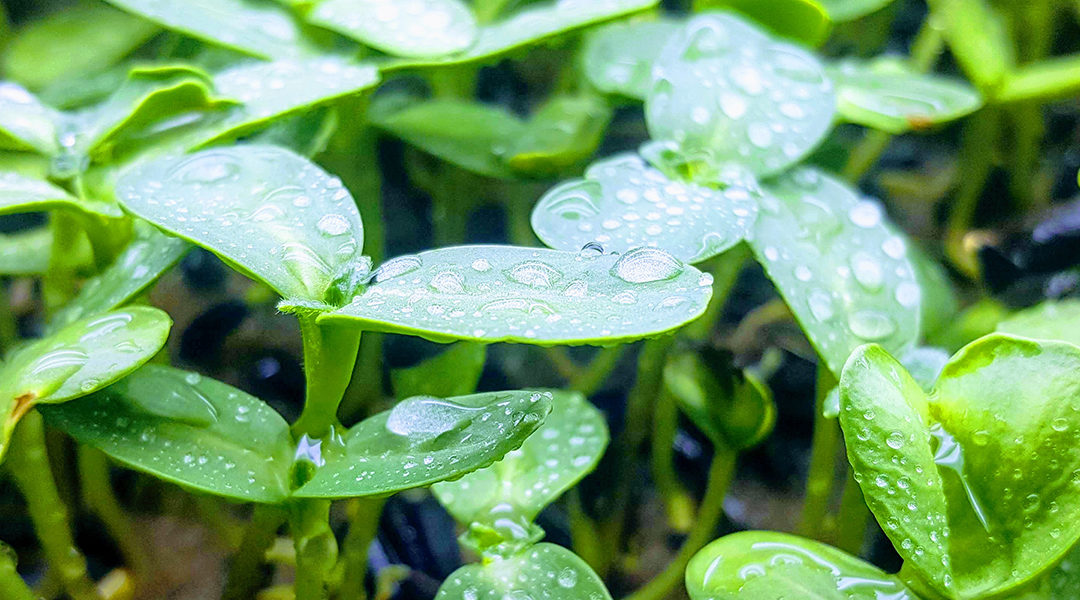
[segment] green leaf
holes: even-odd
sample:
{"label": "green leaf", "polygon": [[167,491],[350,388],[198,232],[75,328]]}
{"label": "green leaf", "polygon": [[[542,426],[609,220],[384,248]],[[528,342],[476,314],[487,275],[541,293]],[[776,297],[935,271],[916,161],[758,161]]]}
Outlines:
{"label": "green leaf", "polygon": [[391,0],[323,0],[309,13],[308,19],[311,23],[328,28],[392,55],[407,57],[432,58],[466,50],[477,38],[477,22],[470,8],[458,0],[410,0],[406,2]]}
{"label": "green leaf", "polygon": [[9,275],[37,275],[45,273],[48,268],[53,240],[52,232],[46,227],[0,236],[0,274]]}
{"label": "green leaf", "polygon": [[580,394],[575,392],[553,391],[553,408],[542,426],[517,449],[510,452],[502,459],[489,467],[471,473],[458,480],[439,483],[433,486],[434,493],[456,520],[465,525],[480,524],[498,531],[505,520],[525,519],[524,525],[530,524],[543,509],[595,469],[609,441],[608,429],[603,415]]}
{"label": "green leaf", "polygon": [[16,83],[0,80],[0,149],[33,150],[45,154],[52,154],[58,151],[57,124],[61,117],[60,113],[42,103],[38,98]]}
{"label": "green leaf", "polygon": [[790,598],[825,600],[918,600],[898,579],[855,557],[821,543],[782,533],[749,531],[729,535],[713,542],[696,554],[687,567],[686,586],[692,600],[778,600]]}
{"label": "green leaf", "polygon": [[467,395],[475,392],[486,361],[486,345],[464,342],[454,344],[436,356],[412,367],[391,370],[392,387],[396,396],[403,398],[421,395],[443,397]]}
{"label": "green leaf", "polygon": [[862,346],[854,352],[845,367],[840,382],[841,411],[839,417],[844,434],[848,457],[867,504],[901,556],[925,574],[939,592],[950,595],[949,583],[953,578],[950,567],[950,535],[947,500],[931,443],[931,423],[926,393],[901,365],[878,345]]}
{"label": "green leaf", "polygon": [[584,178],[565,182],[548,191],[535,206],[531,219],[534,232],[547,245],[560,250],[576,250],[591,242],[603,244],[606,249],[621,252],[644,245],[661,247],[681,260],[693,263],[701,262],[725,251],[746,238],[752,228],[757,212],[757,186],[745,178],[733,177],[726,189],[722,190],[669,178],[662,172],[649,166],[638,155],[626,154],[597,161],[587,169]]}
{"label": "green leaf", "polygon": [[670,358],[664,368],[664,381],[666,388],[674,397],[683,413],[717,446],[743,449],[755,446],[771,434],[776,418],[776,409],[770,389],[750,373],[733,371],[725,378],[718,377],[701,360],[696,353],[688,352]]}
{"label": "green leaf", "polygon": [[485,343],[516,342],[543,345],[570,344],[611,344],[655,336],[676,328],[701,315],[711,296],[712,278],[655,248],[637,248],[620,256],[587,249],[580,253],[509,246],[459,246],[399,257],[387,262],[374,272],[372,283],[346,307],[320,316],[320,322],[327,319],[352,323],[364,329],[422,336],[436,341],[469,340]]}
{"label": "green leaf", "polygon": [[119,218],[123,216],[122,211],[114,204],[93,200],[81,200],[72,196],[62,189],[47,182],[31,178],[12,172],[0,172],[0,214],[6,214],[64,209],[73,210],[105,218]]}
{"label": "green leaf", "polygon": [[970,80],[982,90],[993,90],[1000,85],[1014,66],[1016,61],[1014,48],[1003,19],[986,0],[927,0],[933,18],[937,19],[937,26],[942,28],[952,53]]}
{"label": "green leaf", "polygon": [[301,111],[306,111],[349,95],[356,94],[374,86],[379,80],[378,70],[374,66],[357,63],[332,55],[310,58],[288,58],[270,62],[249,62],[228,68],[214,76],[214,86],[218,93],[242,103],[227,112],[222,122],[211,127],[207,137],[199,141],[200,146],[245,135],[274,121]]}
{"label": "green leaf", "polygon": [[599,90],[609,94],[618,94],[643,101],[652,87],[652,66],[666,43],[681,30],[681,25],[676,21],[660,20],[610,24],[592,33],[586,39],[582,57],[583,70],[590,83]]}
{"label": "green leaf", "polygon": [[1080,558],[1080,545],[1073,548],[1065,558],[1049,575],[1050,600],[1071,600],[1080,596]]}
{"label": "green leaf", "polygon": [[827,39],[831,29],[830,16],[818,0],[707,0],[699,3],[703,9],[727,9],[735,11],[750,18],[779,36],[791,39],[810,46],[818,46]]}
{"label": "green leaf", "polygon": [[568,170],[588,159],[595,151],[601,142],[611,115],[608,105],[595,96],[563,96],[554,96],[531,116],[520,135],[509,140],[505,152],[507,164],[516,172],[538,177],[555,176]]}
{"label": "green leaf", "polygon": [[266,59],[294,56],[301,53],[302,35],[297,25],[285,8],[251,0],[187,0],[181,3],[155,0],[107,0],[110,4],[143,17],[164,27],[219,46],[256,57]]}
{"label": "green leaf", "polygon": [[188,488],[237,500],[278,504],[288,496],[288,476],[292,461],[292,440],[287,423],[270,407],[258,399],[223,383],[188,372],[164,366],[149,365],[102,391],[74,402],[42,409],[42,413],[51,425],[68,433],[79,442],[98,449],[125,465]]}
{"label": "green leaf", "polygon": [[832,86],[817,58],[799,47],[773,38],[732,14],[717,13],[695,16],[664,48],[653,69],[654,81],[645,105],[648,128],[652,139],[677,143],[682,153],[712,165],[743,164],[757,175],[778,173],[801,159],[815,147],[829,129],[836,106]]}
{"label": "green leaf", "polygon": [[960,311],[958,298],[948,274],[942,264],[928,256],[924,250],[914,243],[908,243],[908,256],[915,270],[916,277],[922,290],[921,301],[920,326],[923,336],[932,336],[952,325]]}
{"label": "green leaf", "polygon": [[440,588],[435,600],[462,600],[496,598],[557,598],[561,600],[611,600],[611,596],[602,581],[584,561],[569,550],[553,544],[540,543],[508,558],[497,558],[485,564],[466,565],[450,575]]}
{"label": "green leaf", "polygon": [[0,439],[0,457],[6,449],[12,432],[19,419],[35,405],[64,402],[96,391],[123,377],[147,361],[163,347],[172,323],[164,312],[151,307],[132,307],[95,316],[75,322],[44,338],[30,342],[16,350],[0,368],[0,412],[3,416],[2,435]]}
{"label": "green leaf", "polygon": [[997,328],[998,332],[1035,339],[1063,341],[1080,346],[1080,300],[1068,299],[1059,301],[1046,301],[1034,307],[1021,311],[998,323]]}
{"label": "green leaf", "polygon": [[932,74],[917,73],[901,61],[886,58],[872,61],[845,60],[830,66],[828,72],[836,87],[838,115],[845,120],[895,134],[924,129],[967,116],[983,106],[979,93],[964,82]]}
{"label": "green leaf", "polygon": [[838,376],[851,351],[866,342],[877,342],[894,353],[914,343],[919,335],[920,289],[907,253],[907,241],[885,221],[882,209],[873,201],[862,199],[846,184],[812,168],[799,168],[771,182],[763,199],[751,245],[757,257],[798,320],[809,339],[834,374]]}
{"label": "green leaf", "polygon": [[142,19],[136,18],[102,4],[66,7],[30,24],[19,31],[6,48],[4,59],[4,72],[13,79],[33,89],[40,89],[58,80],[83,76],[100,71],[113,65],[142,45],[159,31],[155,25]]}
{"label": "green leaf", "polygon": [[67,325],[81,318],[113,309],[129,302],[149,287],[163,274],[176,264],[191,246],[183,240],[166,235],[146,223],[136,222],[136,236],[106,269],[86,282],[77,295],[54,315],[49,326],[54,328]]}
{"label": "green leaf", "polygon": [[273,288],[285,298],[324,302],[331,282],[359,258],[364,231],[356,205],[338,178],[332,177],[306,159],[274,146],[243,145],[205,150],[188,155],[158,159],[143,163],[126,172],[116,184],[116,198],[131,212],[173,234],[208,249]]}
{"label": "green leaf", "polygon": [[826,10],[831,20],[835,22],[840,22],[853,20],[877,11],[890,4],[893,0],[818,0]]}
{"label": "green leaf", "polygon": [[519,119],[502,109],[478,103],[449,99],[435,99],[410,104],[395,110],[387,107],[374,108],[370,116],[374,125],[434,156],[473,172],[492,177],[512,178],[512,173],[500,158],[509,142],[522,136],[526,127]]}
{"label": "green leaf", "polygon": [[316,470],[314,477],[293,494],[299,497],[337,498],[384,495],[458,477],[491,464],[522,444],[542,423],[552,406],[552,394],[532,391],[488,392],[444,399],[425,396],[414,397],[399,402],[394,408],[362,421],[345,434],[345,456],[330,460]]}

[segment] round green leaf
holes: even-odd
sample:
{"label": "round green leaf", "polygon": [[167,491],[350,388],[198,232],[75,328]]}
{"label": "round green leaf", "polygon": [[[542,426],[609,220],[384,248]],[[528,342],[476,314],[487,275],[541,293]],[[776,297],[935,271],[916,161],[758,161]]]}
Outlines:
{"label": "round green leaf", "polygon": [[918,130],[964,117],[981,107],[982,101],[977,91],[964,82],[936,75],[918,73],[902,62],[891,59],[880,59],[873,61],[862,61],[847,59],[829,67],[828,72],[836,87],[838,115],[845,120],[895,134],[899,134],[913,129]]}
{"label": "round green leaf", "polygon": [[712,542],[694,556],[686,569],[686,586],[692,600],[785,600],[789,599],[842,600],[919,600],[897,578],[847,553],[818,542],[780,533],[752,531],[732,534]]}
{"label": "round green leaf", "polygon": [[364,231],[355,203],[340,181],[306,159],[276,146],[244,145],[205,150],[189,155],[167,157],[143,163],[126,172],[116,184],[116,198],[130,211],[169,232],[208,249],[270,286],[285,298],[323,302],[329,286],[340,271],[359,258]]}
{"label": "round green leaf", "polygon": [[107,218],[119,218],[123,216],[122,211],[114,204],[93,200],[81,200],[72,196],[62,189],[48,182],[28,177],[12,172],[0,172],[0,214],[6,214],[66,209]]}
{"label": "round green leaf", "polygon": [[288,496],[288,476],[292,461],[292,440],[287,423],[270,407],[258,399],[220,382],[178,369],[149,365],[102,391],[74,402],[41,409],[50,425],[65,431],[81,443],[97,448],[123,464],[188,488],[239,500],[266,503],[279,503]]}
{"label": "round green leaf", "polygon": [[542,345],[569,344],[611,344],[654,336],[674,329],[701,315],[711,296],[712,277],[655,248],[637,248],[622,255],[604,254],[589,248],[579,253],[509,246],[459,246],[399,257],[387,262],[374,272],[372,283],[347,306],[319,317],[353,323],[367,330],[417,335],[443,342],[459,339],[490,343],[507,341]]}
{"label": "round green leaf", "polygon": [[537,177],[555,176],[572,168],[589,158],[600,144],[612,113],[607,104],[596,96],[581,96],[559,95],[550,99],[532,115],[519,136],[509,139],[504,151],[506,163],[516,172]]}
{"label": "round green leaf", "polygon": [[583,70],[590,83],[599,90],[609,94],[618,94],[644,101],[652,86],[652,66],[664,46],[682,28],[678,22],[666,20],[627,23],[617,23],[606,26],[590,34],[586,39],[582,57]]}
{"label": "round green leaf", "polygon": [[547,245],[560,250],[576,250],[591,242],[596,242],[613,251],[623,252],[638,246],[659,246],[685,262],[694,263],[711,258],[745,239],[753,225],[757,212],[757,188],[735,180],[724,190],[671,179],[636,155],[626,154],[598,161],[589,167],[584,178],[562,183],[545,194],[534,208],[531,220],[534,232]]}
{"label": "round green leaf", "polygon": [[5,451],[12,432],[19,419],[34,405],[64,402],[96,391],[123,377],[147,361],[161,349],[165,342],[172,322],[165,312],[149,307],[131,307],[77,321],[44,338],[33,341],[17,349],[0,368],[0,413],[3,417],[0,456]]}
{"label": "round green leaf", "polygon": [[44,104],[36,97],[18,84],[6,81],[0,81],[0,149],[33,150],[45,154],[52,154],[58,151],[57,124],[61,118],[60,113]]}
{"label": "round green leaf", "polygon": [[831,127],[835,104],[832,86],[818,60],[800,47],[774,39],[732,14],[714,13],[695,16],[668,42],[654,66],[654,82],[645,104],[648,128],[652,139],[674,141],[685,155],[697,157],[713,165],[732,163],[744,164],[756,174],[777,173],[797,162],[813,149]]}
{"label": "round green leaf", "polygon": [[832,21],[841,22],[853,20],[877,11],[890,4],[893,0],[818,0],[825,8]]}
{"label": "round green leaf", "polygon": [[477,35],[477,23],[471,9],[459,0],[325,0],[317,5],[308,15],[309,21],[351,37],[363,43],[393,55],[424,58],[437,57],[464,50],[472,44]]}
{"label": "round green leaf", "polygon": [[514,391],[486,393],[443,399],[425,396],[414,397],[399,402],[394,408],[367,419],[349,430],[345,437],[345,456],[332,458],[316,470],[314,477],[293,494],[300,497],[334,498],[384,495],[458,477],[491,464],[522,444],[541,424],[551,409],[552,397],[550,392]]}
{"label": "round green leaf", "polygon": [[497,529],[501,521],[508,518],[519,517],[531,522],[542,510],[594,469],[602,456],[609,439],[608,430],[603,415],[579,393],[554,391],[552,411],[543,424],[522,445],[491,466],[466,475],[459,480],[436,483],[432,489],[439,500],[461,524],[479,523]]}
{"label": "round green leaf", "polygon": [[1080,300],[1070,299],[1058,301],[1046,301],[1034,307],[1021,311],[998,323],[997,328],[998,332],[1035,339],[1063,341],[1080,346]]}
{"label": "round green leaf", "polygon": [[553,544],[540,543],[508,558],[496,558],[485,564],[466,565],[450,575],[440,588],[435,600],[473,600],[533,598],[568,600],[611,600],[611,596],[601,580],[583,560],[569,550]]}
{"label": "round green leaf", "polygon": [[802,326],[804,332],[834,374],[838,376],[851,351],[864,343],[875,342],[896,353],[915,342],[919,333],[921,291],[907,252],[907,241],[886,222],[882,209],[873,200],[861,199],[849,186],[813,168],[799,168],[770,183],[763,199],[751,245],[756,256]]}
{"label": "round green leaf", "polygon": [[404,398],[421,395],[443,397],[467,395],[475,392],[486,361],[487,345],[465,342],[454,344],[436,356],[412,367],[391,370],[392,387],[396,397]]}

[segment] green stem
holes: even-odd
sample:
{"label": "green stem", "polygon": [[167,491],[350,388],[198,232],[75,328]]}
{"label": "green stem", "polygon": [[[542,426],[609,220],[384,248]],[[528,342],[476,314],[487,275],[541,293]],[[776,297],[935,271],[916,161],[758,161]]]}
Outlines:
{"label": "green stem", "polygon": [[822,360],[818,366],[814,424],[810,463],[800,524],[797,530],[802,536],[819,539],[835,484],[836,458],[838,453],[840,438],[840,430],[837,420],[826,418],[824,414],[824,402],[828,393],[836,384],[835,378]]}
{"label": "green stem", "polygon": [[705,495],[696,515],[694,526],[676,557],[662,572],[643,587],[631,595],[627,596],[625,600],[662,600],[671,597],[671,593],[683,579],[686,567],[693,556],[706,544],[712,540],[723,513],[723,503],[735,471],[736,455],[732,450],[725,447],[717,447],[714,452]]}
{"label": "green stem", "polygon": [[289,520],[294,542],[296,559],[295,600],[326,600],[328,596],[328,581],[338,557],[337,542],[329,523],[329,513],[331,502],[327,500],[298,500],[292,503]]}
{"label": "green stem", "polygon": [[264,582],[263,568],[266,552],[276,539],[277,531],[286,519],[286,514],[277,506],[255,505],[251,521],[246,528],[240,545],[233,557],[227,578],[222,600],[246,600],[254,597]]}
{"label": "green stem", "polygon": [[596,571],[604,562],[605,549],[601,547],[599,532],[596,524],[585,511],[581,497],[580,488],[574,487],[567,494],[567,502],[573,551],[584,560]]}
{"label": "green stem", "polygon": [[674,469],[674,443],[678,427],[678,408],[671,394],[662,389],[654,404],[653,423],[653,433],[651,441],[651,463],[653,479],[667,509],[669,522],[674,530],[681,533],[687,533],[695,525],[693,511],[694,503],[691,497],[679,481]]}
{"label": "green stem", "polygon": [[0,598],[7,600],[38,600],[38,598],[18,573],[16,567],[16,559],[14,550],[0,543]]}
{"label": "green stem", "polygon": [[975,262],[974,253],[965,247],[965,235],[972,226],[979,199],[992,170],[1001,130],[1001,111],[994,107],[987,107],[967,120],[964,129],[960,154],[961,172],[965,174],[951,204],[945,239],[947,252],[954,265],[969,276],[977,276],[978,266]]}
{"label": "green stem", "polygon": [[25,415],[15,431],[11,445],[8,465],[20,490],[27,501],[27,508],[46,558],[61,580],[68,595],[74,600],[100,600],[94,585],[87,573],[85,558],[75,545],[68,517],[68,511],[61,499],[50,466],[44,439],[44,427],[40,415],[34,410]]}
{"label": "green stem", "polygon": [[350,527],[343,543],[343,551],[340,563],[343,570],[342,584],[337,597],[345,600],[367,600],[365,581],[367,573],[369,549],[377,534],[379,522],[385,502],[384,498],[364,498],[350,500],[348,507]]}
{"label": "green stem", "polygon": [[360,332],[353,328],[334,325],[323,326],[316,323],[316,315],[299,315],[299,321],[303,344],[303,353],[306,384],[305,405],[300,417],[293,427],[294,434],[319,439],[327,436],[338,425],[337,412],[344,393],[350,381],[359,348]]}
{"label": "green stem", "polygon": [[734,247],[708,261],[706,268],[713,276],[713,294],[708,306],[704,315],[685,327],[685,334],[691,339],[704,341],[708,339],[720,318],[729,295],[735,284],[750,253],[747,244],[740,243]]}
{"label": "green stem", "polygon": [[870,516],[870,512],[864,500],[860,486],[854,479],[851,469],[849,468],[842,495],[840,507],[836,520],[837,526],[835,541],[835,546],[849,553],[856,555],[860,554],[864,544]]}
{"label": "green stem", "polygon": [[123,556],[139,581],[147,581],[150,576],[150,569],[145,546],[136,532],[135,526],[115,495],[110,479],[108,458],[101,451],[85,446],[79,446],[77,450],[77,458],[84,503],[101,519],[110,535],[116,542]]}
{"label": "green stem", "polygon": [[618,345],[603,348],[596,355],[586,369],[580,372],[571,379],[568,385],[570,389],[577,391],[586,396],[592,395],[603,383],[625,353],[627,345]]}
{"label": "green stem", "polygon": [[53,236],[53,243],[50,254],[50,262],[42,283],[46,309],[51,312],[63,305],[76,294],[74,273],[77,267],[78,245],[82,231],[77,218],[61,210],[51,212],[49,223]]}

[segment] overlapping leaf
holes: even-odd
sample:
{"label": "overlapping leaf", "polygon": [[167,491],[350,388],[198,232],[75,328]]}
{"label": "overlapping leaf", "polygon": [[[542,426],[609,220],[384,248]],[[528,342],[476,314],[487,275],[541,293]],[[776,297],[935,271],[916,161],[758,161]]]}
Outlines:
{"label": "overlapping leaf", "polygon": [[558,95],[551,98],[530,116],[519,136],[505,140],[504,158],[509,167],[516,172],[532,176],[554,176],[574,167],[589,158],[600,144],[611,115],[610,107],[597,97],[587,96]]}
{"label": "overlapping leaf", "polygon": [[317,4],[307,17],[309,21],[336,31],[389,54],[406,57],[433,58],[465,50],[473,43],[477,35],[477,23],[471,9],[459,0],[326,0]]}
{"label": "overlapping leaf", "polygon": [[1036,339],[1064,341],[1080,346],[1080,300],[1046,301],[1036,306],[1016,313],[998,324],[997,331],[1004,333]]}
{"label": "overlapping leaf", "polygon": [[395,396],[403,398],[421,395],[441,397],[468,395],[475,392],[484,367],[487,353],[485,345],[466,342],[462,342],[453,345],[439,354],[412,367],[392,370],[390,375]]}
{"label": "overlapping leaf", "polygon": [[626,23],[615,23],[604,27],[590,34],[586,41],[582,56],[582,67],[591,84],[601,91],[611,94],[618,94],[644,101],[652,86],[652,66],[664,46],[682,28],[678,22],[666,20]]}
{"label": "overlapping leaf", "polygon": [[53,154],[58,150],[57,127],[60,117],[58,112],[44,104],[36,97],[24,88],[13,82],[0,81],[0,149],[34,150],[44,154]]}
{"label": "overlapping leaf", "polygon": [[466,565],[450,575],[440,588],[435,600],[448,600],[492,598],[558,598],[562,600],[611,600],[611,596],[601,580],[583,560],[568,550],[554,544],[542,543],[531,547],[516,555],[504,558],[497,558],[485,564]]}
{"label": "overlapping leaf", "polygon": [[27,177],[13,172],[0,172],[0,214],[5,214],[63,209],[72,210],[105,218],[118,218],[124,215],[117,205],[101,201],[78,199],[62,189],[48,182]]}

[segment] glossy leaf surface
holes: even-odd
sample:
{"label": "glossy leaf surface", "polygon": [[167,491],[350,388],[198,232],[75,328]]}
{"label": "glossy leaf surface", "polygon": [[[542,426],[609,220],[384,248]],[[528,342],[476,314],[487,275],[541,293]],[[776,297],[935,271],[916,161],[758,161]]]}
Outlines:
{"label": "glossy leaf surface", "polygon": [[736,11],[760,24],[779,36],[797,41],[808,46],[817,46],[826,40],[831,28],[830,18],[822,4],[817,0],[770,0],[763,2],[759,0],[705,0],[699,4],[710,9],[724,9]]}
{"label": "glossy leaf surface", "polygon": [[756,187],[735,179],[724,191],[671,179],[636,155],[626,154],[598,161],[589,167],[584,178],[565,182],[548,191],[535,206],[531,219],[533,230],[545,244],[560,250],[576,250],[591,242],[601,243],[608,250],[623,252],[638,246],[659,246],[681,260],[692,263],[703,261],[724,251],[746,238],[752,227],[757,213]]}
{"label": "glossy leaf surface", "polygon": [[885,59],[874,61],[859,61],[848,59],[830,67],[828,72],[836,87],[838,115],[845,120],[895,134],[903,133],[912,129],[919,130],[964,117],[981,107],[982,103],[980,95],[966,83],[936,75],[917,73],[900,61]]}
{"label": "glossy leaf surface", "polygon": [[51,154],[58,151],[57,126],[60,116],[58,112],[44,104],[35,96],[17,83],[6,81],[0,81],[0,148],[26,150],[35,150],[44,154]]}
{"label": "glossy leaf surface", "polygon": [[822,600],[919,600],[916,596],[894,577],[855,557],[819,542],[781,533],[749,531],[728,535],[708,545],[693,557],[686,570],[686,586],[692,600],[783,600],[799,598]]}
{"label": "glossy leaf surface", "polygon": [[559,95],[550,99],[532,114],[519,136],[508,140],[504,151],[506,163],[516,172],[531,176],[543,177],[554,176],[569,170],[589,158],[600,144],[612,112],[600,98],[592,96]]}
{"label": "glossy leaf surface", "polygon": [[491,466],[466,475],[459,480],[438,483],[432,487],[438,499],[459,522],[464,524],[479,523],[498,529],[501,521],[521,518],[529,523],[547,506],[594,469],[602,456],[609,440],[608,430],[603,415],[580,394],[572,392],[553,391],[552,411],[542,426],[519,447]]}
{"label": "glossy leaf surface", "polygon": [[463,600],[497,598],[557,598],[561,600],[611,600],[611,596],[601,580],[583,560],[565,548],[550,543],[541,543],[510,557],[497,558],[486,564],[466,565],[450,575],[440,588],[435,600]]}
{"label": "glossy leaf surface", "polygon": [[465,50],[477,37],[477,23],[471,9],[460,0],[326,0],[317,4],[308,16],[309,21],[336,31],[389,54],[407,57],[437,57]]}
{"label": "glossy leaf surface", "polygon": [[809,339],[835,375],[839,375],[850,353],[861,344],[875,341],[894,353],[914,343],[919,333],[920,289],[907,253],[907,242],[888,224],[878,203],[858,197],[854,190],[838,180],[812,168],[799,168],[774,180],[766,191],[751,244],[756,256],[798,320]]}
{"label": "glossy leaf surface", "polygon": [[31,178],[12,172],[0,172],[0,214],[5,214],[62,209],[69,209],[108,218],[119,218],[124,214],[116,205],[99,201],[77,199],[64,190],[48,182]]}
{"label": "glossy leaf surface", "polygon": [[542,423],[551,409],[552,399],[550,392],[512,391],[485,393],[444,399],[420,396],[401,401],[394,408],[367,419],[349,430],[345,437],[345,456],[332,458],[316,470],[314,477],[294,493],[300,497],[334,498],[383,495],[458,477],[491,464],[522,444]]}
{"label": "glossy leaf surface", "polygon": [[143,368],[122,381],[86,398],[41,410],[49,423],[73,436],[78,442],[97,448],[123,464],[185,487],[238,500],[271,503],[283,501],[288,493],[288,475],[292,460],[292,441],[287,423],[270,407],[258,399],[218,381],[174,368],[152,365]]}
{"label": "glossy leaf surface", "polygon": [[124,174],[116,184],[116,196],[128,210],[173,234],[192,241],[240,267],[255,278],[265,282],[286,298],[322,302],[330,285],[340,270],[359,258],[364,230],[355,204],[339,179],[328,174],[303,157],[273,146],[248,145],[209,149],[188,155],[158,159],[138,165]]}
{"label": "glossy leaf surface", "polygon": [[1018,336],[1037,339],[1064,341],[1080,346],[1080,300],[1062,300],[1060,301],[1046,301],[1034,307],[1016,313],[998,324],[997,331]]}
{"label": "glossy leaf surface", "polygon": [[701,315],[711,295],[712,277],[682,263],[664,251],[641,247],[621,255],[603,254],[589,248],[580,253],[507,246],[459,246],[399,257],[387,262],[374,272],[372,283],[347,306],[319,318],[350,322],[365,329],[424,336],[435,341],[469,340],[487,343],[506,341],[542,345],[565,344],[607,344],[654,336],[674,329]]}
{"label": "glossy leaf surface", "polygon": [[392,370],[391,375],[392,386],[396,397],[403,398],[421,395],[441,397],[458,396],[471,394],[475,391],[484,367],[487,353],[485,345],[466,342],[460,342],[452,345],[443,352],[412,367]]}
{"label": "glossy leaf surface", "polygon": [[817,58],[796,45],[776,40],[734,15],[723,13],[711,13],[694,17],[668,42],[654,66],[654,82],[646,103],[646,119],[652,139],[675,142],[683,154],[713,165],[732,163],[744,164],[758,175],[777,173],[798,161],[817,145],[831,126],[835,103],[832,86]]}
{"label": "glossy leaf surface", "polygon": [[599,90],[611,94],[618,94],[643,101],[652,88],[652,66],[666,44],[682,27],[675,21],[662,20],[629,23],[617,23],[606,26],[592,33],[587,37],[582,56],[583,71],[590,83]]}

